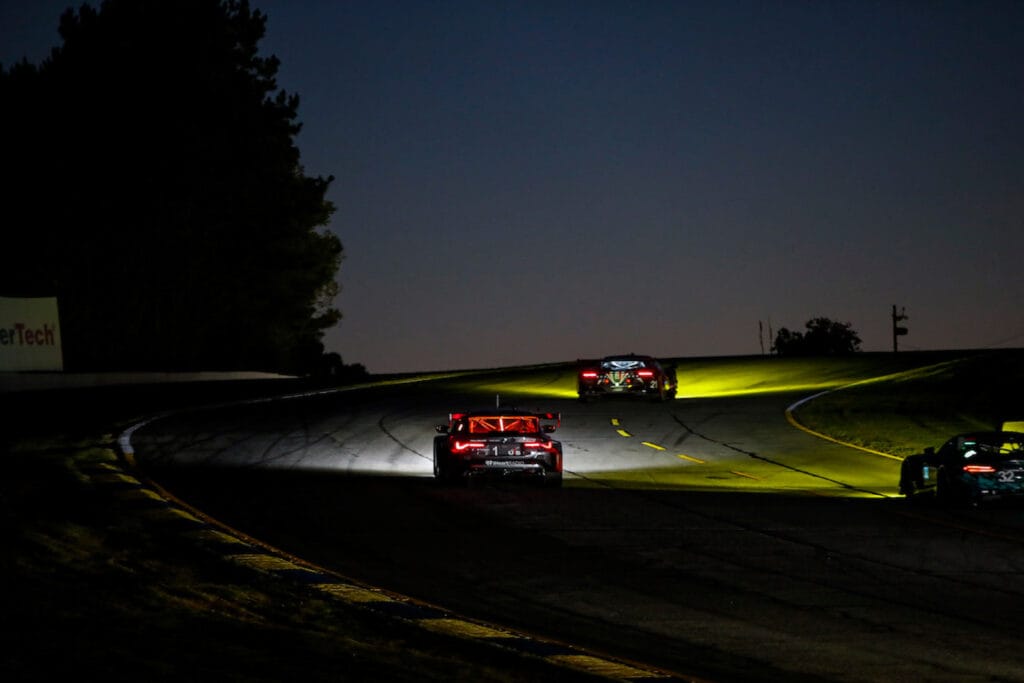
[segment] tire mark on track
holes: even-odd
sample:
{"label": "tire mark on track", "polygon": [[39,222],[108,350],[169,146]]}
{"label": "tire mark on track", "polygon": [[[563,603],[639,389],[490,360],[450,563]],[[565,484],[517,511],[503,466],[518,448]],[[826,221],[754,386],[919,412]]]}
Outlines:
{"label": "tire mark on track", "polygon": [[816,479],[828,482],[850,491],[864,493],[888,500],[888,495],[849,484],[840,480],[782,462],[739,447],[724,441],[712,438],[693,429],[676,414],[672,412],[671,417],[690,434],[706,441],[728,449],[756,460]]}
{"label": "tire mark on track", "polygon": [[428,455],[421,453],[407,444],[396,436],[388,427],[385,423],[385,421],[398,413],[385,413],[378,419],[378,427],[385,435],[397,444],[400,448],[421,458],[432,461],[434,454]]}

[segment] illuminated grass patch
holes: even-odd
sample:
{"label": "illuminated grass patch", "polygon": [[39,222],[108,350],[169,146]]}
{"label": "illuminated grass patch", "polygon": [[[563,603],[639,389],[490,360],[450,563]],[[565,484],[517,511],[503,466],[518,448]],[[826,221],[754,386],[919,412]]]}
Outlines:
{"label": "illuminated grass patch", "polygon": [[999,429],[1003,422],[1024,417],[1024,398],[1018,388],[1024,378],[1024,355],[1016,351],[969,354],[920,367],[877,377],[816,398],[800,407],[796,416],[803,425],[842,441],[900,456],[918,452],[928,446],[938,446],[953,434],[975,430]]}
{"label": "illuminated grass patch", "polygon": [[871,377],[879,372],[878,364],[855,357],[848,359],[786,359],[771,357],[758,358],[685,361],[677,361],[677,374],[680,398],[706,398],[800,391],[813,392],[834,388]]}

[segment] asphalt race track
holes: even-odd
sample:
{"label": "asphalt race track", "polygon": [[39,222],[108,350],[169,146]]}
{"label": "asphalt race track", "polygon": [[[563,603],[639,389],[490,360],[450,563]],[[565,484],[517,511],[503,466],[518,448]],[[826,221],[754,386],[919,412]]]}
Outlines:
{"label": "asphalt race track", "polygon": [[[169,491],[226,524],[325,568],[479,619],[691,676],[721,681],[1024,681],[1024,550],[1024,508],[941,509],[896,498],[899,462],[820,439],[789,424],[784,411],[807,393],[674,400],[662,403],[639,400],[576,401],[571,369],[550,369],[519,382],[457,378],[407,383],[177,414],[150,423],[132,436],[139,467]],[[436,485],[431,475],[432,428],[453,411],[495,404],[561,412],[566,475],[563,489],[550,490],[515,481],[482,482],[452,489]]]}

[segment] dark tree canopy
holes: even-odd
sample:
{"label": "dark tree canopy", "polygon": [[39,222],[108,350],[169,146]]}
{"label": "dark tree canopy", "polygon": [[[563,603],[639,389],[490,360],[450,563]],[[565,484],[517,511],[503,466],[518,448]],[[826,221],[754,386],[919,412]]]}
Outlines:
{"label": "dark tree canopy", "polygon": [[243,0],[105,0],[97,11],[86,4],[60,17],[61,43],[39,67],[23,62],[0,72],[0,133],[4,152],[2,218],[6,257],[0,280],[0,296],[57,295],[67,369],[256,369],[303,372],[321,360],[323,331],[341,318],[332,304],[343,247],[325,228],[335,208],[324,197],[332,178],[305,176],[296,144],[298,98],[277,88],[278,59],[257,54],[267,18]]}
{"label": "dark tree canopy", "polygon": [[778,331],[772,348],[774,352],[781,356],[804,356],[847,355],[859,351],[861,340],[849,323],[839,323],[823,317],[810,319],[806,324],[806,332],[793,332],[784,327]]}

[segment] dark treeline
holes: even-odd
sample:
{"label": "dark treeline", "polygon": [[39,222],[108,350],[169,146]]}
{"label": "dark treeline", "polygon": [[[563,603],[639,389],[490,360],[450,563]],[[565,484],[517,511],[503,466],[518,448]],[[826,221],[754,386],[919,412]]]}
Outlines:
{"label": "dark treeline", "polygon": [[265,33],[266,17],[243,2],[210,0],[107,0],[96,10],[85,4],[60,16],[61,43],[39,66],[24,62],[0,68],[0,133],[4,155],[0,209],[3,239],[0,296],[58,296],[66,370],[158,369],[162,370],[249,369],[305,373],[324,367],[322,333],[341,318],[333,303],[343,246],[325,227],[335,208],[324,197],[332,178],[305,176],[296,144],[298,98],[276,87],[277,58],[259,56],[257,45]]}
{"label": "dark treeline", "polygon": [[791,331],[784,327],[779,330],[773,343],[772,350],[780,356],[835,356],[852,354],[860,350],[861,339],[848,323],[840,323],[821,316],[807,321],[805,332]]}

